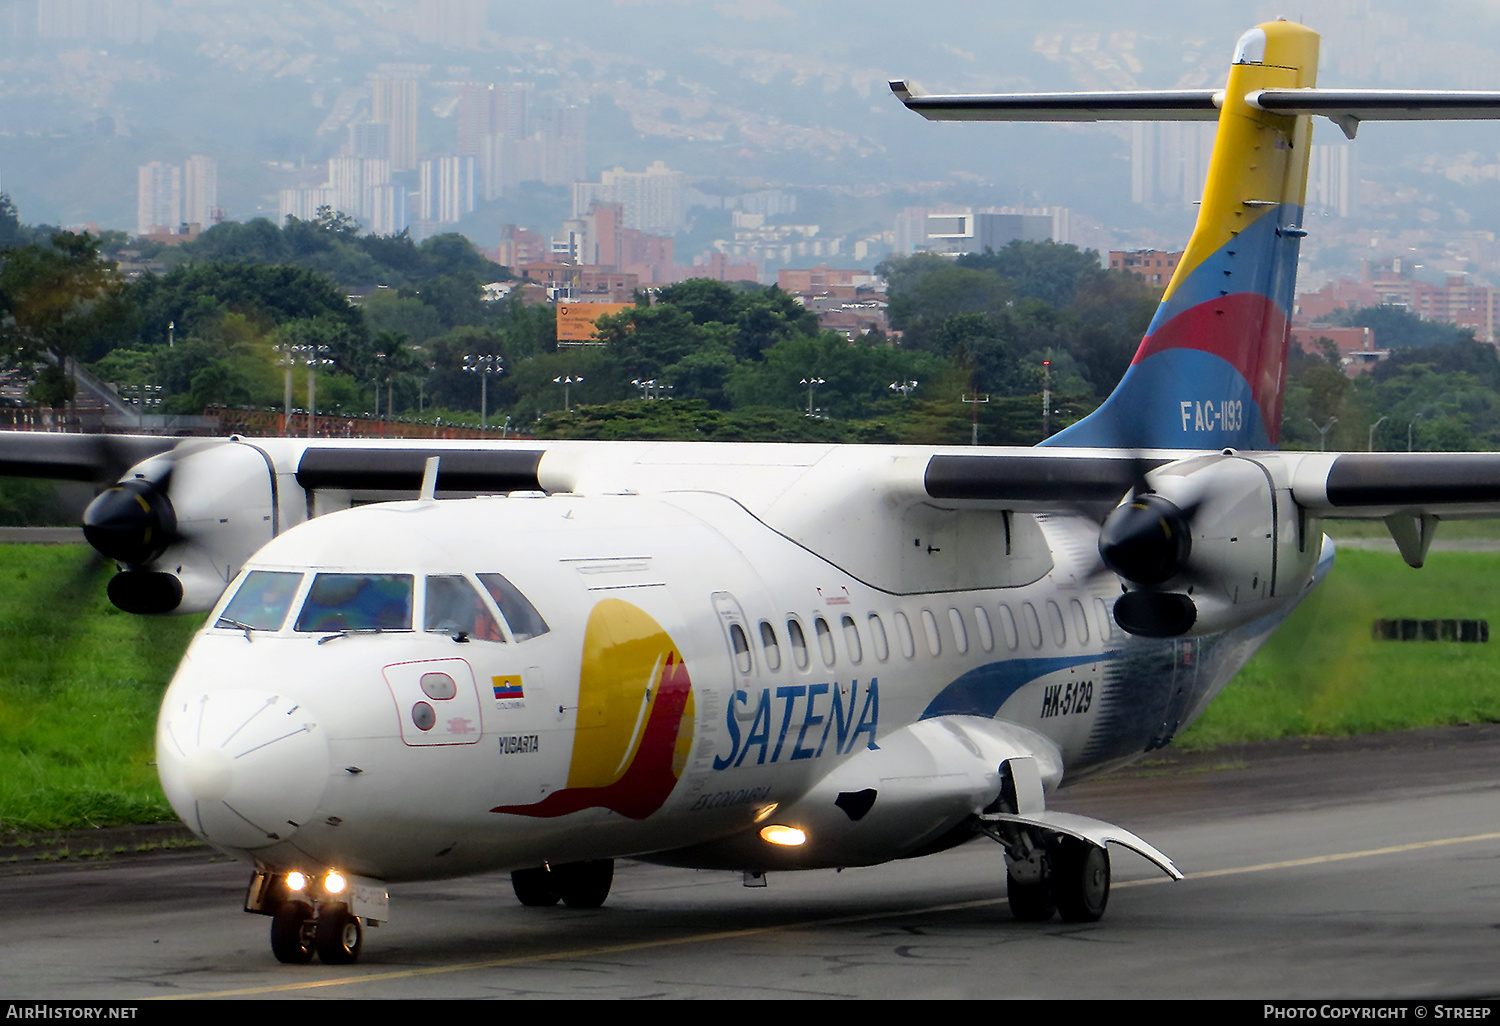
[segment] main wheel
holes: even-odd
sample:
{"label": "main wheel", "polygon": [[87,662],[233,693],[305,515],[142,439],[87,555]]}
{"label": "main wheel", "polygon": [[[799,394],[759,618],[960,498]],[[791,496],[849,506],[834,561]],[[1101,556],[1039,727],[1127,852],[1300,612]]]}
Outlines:
{"label": "main wheel", "polygon": [[554,884],[551,872],[545,867],[528,869],[511,872],[512,887],[517,898],[523,906],[534,907],[549,907],[557,904],[561,897]]}
{"label": "main wheel", "polygon": [[313,909],[306,903],[299,900],[289,900],[283,902],[273,915],[271,927],[271,949],[278,961],[288,964],[304,964],[310,962],[314,953],[313,930]]}
{"label": "main wheel", "polygon": [[1045,881],[1029,882],[1019,881],[1014,874],[1007,872],[1007,897],[1013,916],[1020,922],[1046,922],[1052,919],[1056,910],[1049,887]]}
{"label": "main wheel", "polygon": [[553,884],[562,900],[569,908],[590,909],[601,907],[608,897],[611,888],[613,875],[613,859],[606,859],[587,862],[561,865],[553,867],[551,873]]}
{"label": "main wheel", "polygon": [[1051,892],[1062,920],[1069,922],[1093,922],[1101,919],[1107,904],[1110,885],[1110,860],[1105,848],[1088,842],[1064,836],[1051,853]]}
{"label": "main wheel", "polygon": [[315,943],[318,956],[324,964],[339,965],[354,963],[358,958],[362,944],[362,927],[358,918],[350,913],[345,905],[334,905],[323,908],[316,921]]}

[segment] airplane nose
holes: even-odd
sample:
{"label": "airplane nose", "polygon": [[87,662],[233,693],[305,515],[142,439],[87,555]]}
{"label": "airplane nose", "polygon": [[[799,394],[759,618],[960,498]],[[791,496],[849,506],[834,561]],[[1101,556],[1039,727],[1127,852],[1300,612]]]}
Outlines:
{"label": "airplane nose", "polygon": [[157,744],[158,771],[166,796],[180,817],[205,840],[227,848],[256,849],[288,839],[314,813],[322,797],[328,776],[329,756],[326,734],[310,710],[284,695],[248,689],[237,689],[173,698],[159,718]]}

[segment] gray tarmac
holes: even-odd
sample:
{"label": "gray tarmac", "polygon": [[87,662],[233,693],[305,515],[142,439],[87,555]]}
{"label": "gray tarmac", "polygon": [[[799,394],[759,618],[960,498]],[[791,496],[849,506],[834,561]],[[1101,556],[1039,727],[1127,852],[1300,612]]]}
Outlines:
{"label": "gray tarmac", "polygon": [[[392,888],[392,923],[367,932],[362,960],[354,967],[281,966],[269,954],[267,919],[239,912],[247,870],[199,850],[90,860],[38,860],[12,847],[0,869],[0,998],[141,1000],[191,998],[437,999],[442,998],[1030,998],[1473,999],[1500,992],[1500,726],[1477,726],[1352,739],[1277,742],[1185,756],[1168,751],[1130,771],[1066,789],[1054,806],[1112,820],[1142,834],[1173,857],[1188,879],[1172,884],[1136,855],[1116,849],[1111,903],[1102,923],[1017,924],[1005,905],[1001,849],[985,840],[930,858],[867,869],[772,876],[766,889],[745,889],[737,876],[622,863],[609,904],[596,911],[522,908],[502,875]],[[73,850],[114,844],[119,835],[66,839]]]}

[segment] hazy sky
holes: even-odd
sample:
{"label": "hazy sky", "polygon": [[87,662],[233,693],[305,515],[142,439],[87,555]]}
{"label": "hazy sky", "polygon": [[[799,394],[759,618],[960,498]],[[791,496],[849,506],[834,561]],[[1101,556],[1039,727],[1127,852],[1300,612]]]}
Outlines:
{"label": "hazy sky", "polygon": [[[590,172],[620,164],[639,168],[658,157],[695,175],[759,177],[785,184],[964,182],[995,201],[1071,204],[1102,220],[1128,220],[1128,152],[1120,126],[931,126],[901,109],[885,88],[887,78],[910,78],[935,91],[1048,90],[1218,85],[1239,34],[1257,22],[1285,14],[1324,33],[1322,85],[1500,89],[1500,4],[1475,0],[1298,0],[1290,4],[1162,1],[1132,6],[1104,0],[972,0],[828,2],[805,0],[577,0],[563,7],[494,1],[482,9],[482,32],[461,27],[476,11],[463,0],[257,0],[0,0],[0,187],[14,194],[26,219],[133,227],[135,167],[206,152],[221,163],[221,203],[234,219],[273,212],[276,189],[302,183],[268,165],[317,164],[335,154],[369,76],[381,64],[402,63],[421,69],[425,142],[435,150],[451,144],[453,101],[459,81],[522,81],[590,106]],[[1496,156],[1500,130],[1490,126],[1380,126],[1368,128],[1359,141],[1361,174],[1395,173],[1427,153]],[[68,11],[82,11],[85,29],[68,36]],[[1339,140],[1326,123],[1316,130],[1320,141]],[[462,28],[443,35],[445,17]]]}

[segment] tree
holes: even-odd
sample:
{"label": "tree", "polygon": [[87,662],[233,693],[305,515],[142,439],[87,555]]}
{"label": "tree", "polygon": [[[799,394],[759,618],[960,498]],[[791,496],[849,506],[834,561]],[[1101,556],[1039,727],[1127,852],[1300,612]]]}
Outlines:
{"label": "tree", "polygon": [[24,362],[33,364],[50,358],[86,358],[105,351],[129,316],[129,308],[121,303],[122,283],[115,264],[101,257],[98,238],[87,234],[58,233],[46,244],[36,243],[0,252],[0,345]]}

